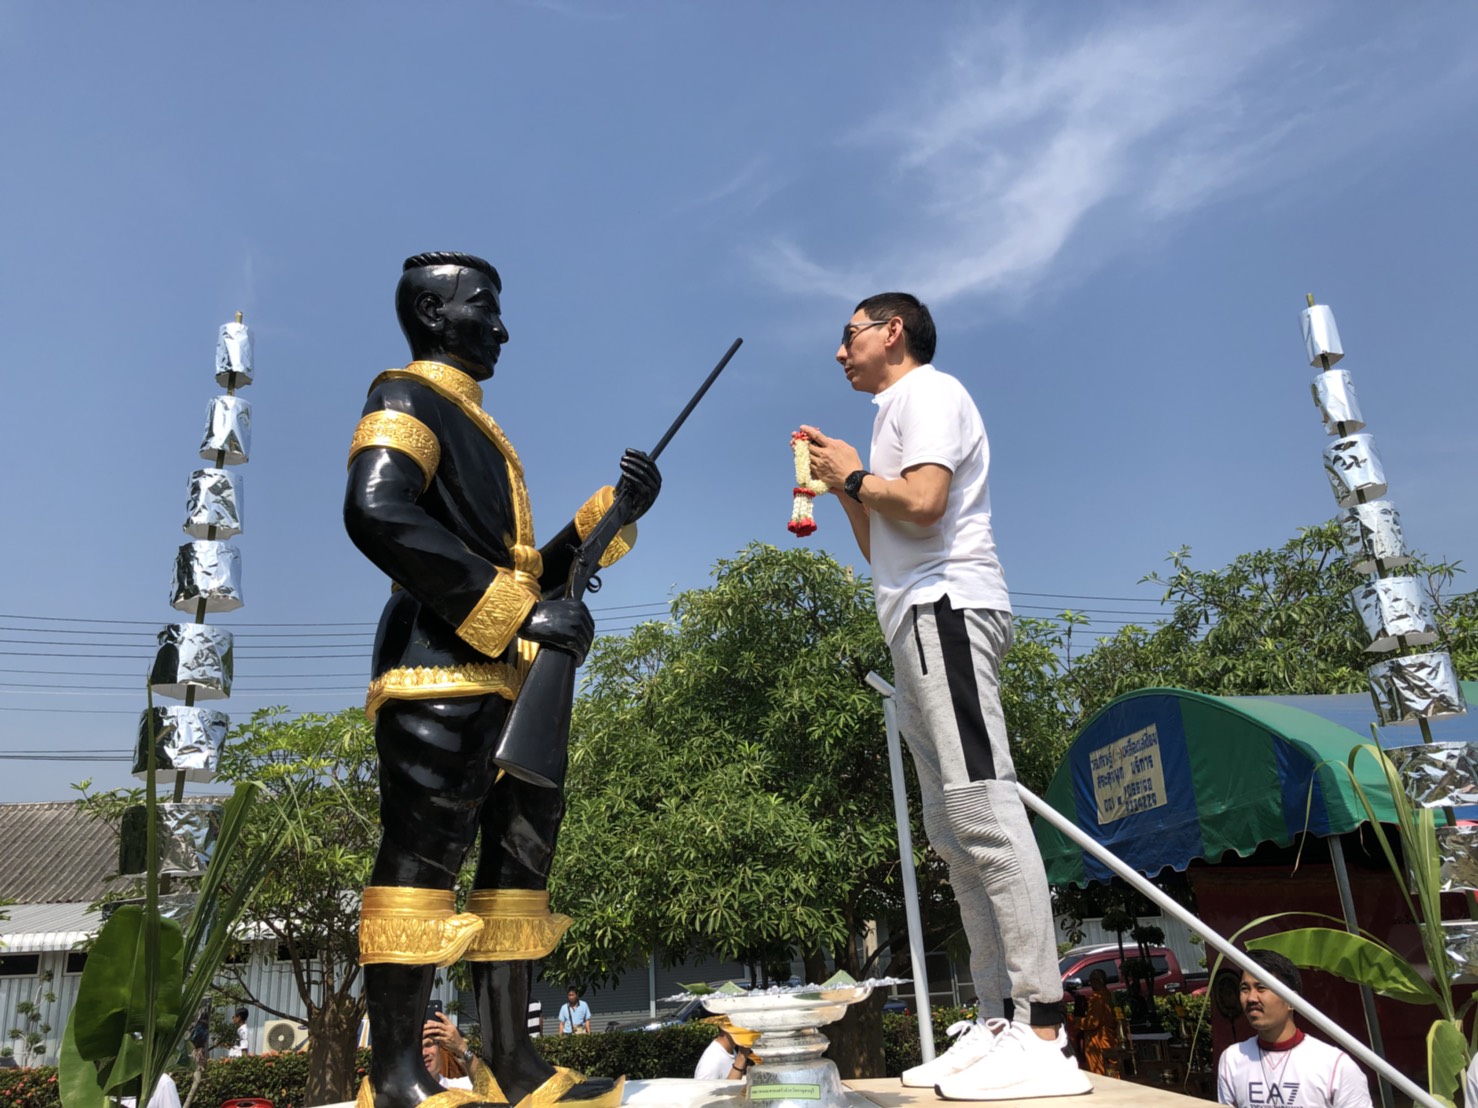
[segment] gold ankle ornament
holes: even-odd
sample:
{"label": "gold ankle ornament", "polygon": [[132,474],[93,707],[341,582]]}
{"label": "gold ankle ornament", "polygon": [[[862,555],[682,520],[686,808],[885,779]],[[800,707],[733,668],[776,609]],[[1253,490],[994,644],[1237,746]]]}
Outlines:
{"label": "gold ankle ornament", "polygon": [[455,900],[453,891],[406,887],[366,887],[363,894],[359,932],[360,964],[391,964],[448,966],[460,961],[483,927],[482,920],[475,914],[454,912]]}

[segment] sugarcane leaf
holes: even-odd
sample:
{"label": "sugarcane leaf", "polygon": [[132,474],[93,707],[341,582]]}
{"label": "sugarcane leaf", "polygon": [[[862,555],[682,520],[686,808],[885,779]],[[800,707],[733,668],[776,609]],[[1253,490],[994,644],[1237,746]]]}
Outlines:
{"label": "sugarcane leaf", "polygon": [[1320,969],[1357,984],[1366,985],[1378,994],[1410,1003],[1438,1005],[1439,999],[1435,991],[1406,960],[1382,944],[1363,936],[1332,929],[1315,927],[1295,930],[1247,940],[1248,949],[1268,949],[1280,952],[1300,967]]}

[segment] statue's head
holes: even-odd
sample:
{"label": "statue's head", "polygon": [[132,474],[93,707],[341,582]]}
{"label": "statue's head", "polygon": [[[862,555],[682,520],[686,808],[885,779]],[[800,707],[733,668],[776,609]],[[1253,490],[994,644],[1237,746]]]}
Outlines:
{"label": "statue's head", "polygon": [[500,316],[501,279],[492,264],[466,253],[433,252],[406,258],[396,293],[396,313],[414,358],[451,362],[480,379],[491,376],[503,344],[510,338]]}

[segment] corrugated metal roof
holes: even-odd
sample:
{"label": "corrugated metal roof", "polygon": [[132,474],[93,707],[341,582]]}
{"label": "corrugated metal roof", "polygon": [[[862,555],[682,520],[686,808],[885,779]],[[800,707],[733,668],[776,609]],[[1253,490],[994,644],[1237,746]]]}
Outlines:
{"label": "corrugated metal roof", "polygon": [[9,905],[3,910],[10,918],[0,921],[0,941],[6,953],[14,954],[64,950],[70,950],[78,943],[92,936],[102,924],[99,913],[88,912],[86,902],[41,903]]}
{"label": "corrugated metal roof", "polygon": [[82,813],[72,802],[0,804],[0,898],[31,904],[86,903],[100,898],[108,887],[105,879],[117,873],[118,859],[117,837],[111,827]]}

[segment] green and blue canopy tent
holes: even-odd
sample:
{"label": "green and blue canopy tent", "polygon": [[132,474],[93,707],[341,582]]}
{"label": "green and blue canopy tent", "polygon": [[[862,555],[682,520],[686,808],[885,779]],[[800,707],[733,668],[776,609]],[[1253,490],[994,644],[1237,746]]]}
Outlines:
{"label": "green and blue canopy tent", "polygon": [[[1044,800],[1137,870],[1151,877],[1167,867],[1182,871],[1197,858],[1215,862],[1229,851],[1246,857],[1265,841],[1287,845],[1305,830],[1325,838],[1351,832],[1368,818],[1345,769],[1352,748],[1371,741],[1372,705],[1367,696],[1218,697],[1172,688],[1150,688],[1126,694],[1109,703],[1079,732],[1045,794]],[[1036,833],[1050,884],[1083,884],[1109,880],[1109,871],[1044,822],[1037,820]],[[1356,776],[1382,823],[1396,818],[1385,779],[1375,760],[1361,755],[1355,762]],[[1474,722],[1466,717],[1432,724],[1434,741],[1472,741]],[[1380,732],[1381,746],[1407,745],[1421,740],[1414,728],[1399,727]],[[1463,683],[1469,700],[1478,702],[1478,682]]]}

